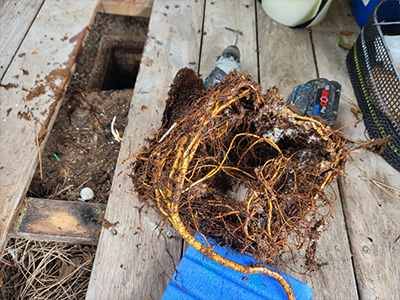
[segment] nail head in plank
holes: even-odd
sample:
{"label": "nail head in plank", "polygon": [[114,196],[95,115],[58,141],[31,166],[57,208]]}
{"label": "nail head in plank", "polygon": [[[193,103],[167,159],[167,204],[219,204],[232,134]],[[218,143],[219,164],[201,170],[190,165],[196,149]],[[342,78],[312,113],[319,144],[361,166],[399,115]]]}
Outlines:
{"label": "nail head in plank", "polygon": [[84,1],[65,0],[61,1],[45,1],[16,55],[3,78],[0,88],[0,179],[0,251],[6,241],[12,218],[19,203],[25,194],[38,162],[38,150],[36,144],[36,136],[43,147],[45,139],[53,124],[62,100],[67,83],[77,55],[81,48],[89,26],[93,21],[99,2],[90,0]]}
{"label": "nail head in plank", "polygon": [[105,211],[105,205],[101,204],[88,203],[73,201],[68,201],[34,198],[26,198],[23,207],[14,224],[14,228],[10,234],[11,237],[33,240],[64,242],[76,244],[97,244],[99,233],[100,235],[101,224],[96,219],[102,219]]}
{"label": "nail head in plank", "polygon": [[[400,295],[400,243],[396,242],[400,235],[400,201],[391,197],[372,183],[363,180],[363,178],[370,178],[391,186],[400,190],[399,173],[394,169],[390,170],[383,158],[363,150],[357,154],[353,154],[346,168],[347,177],[340,181],[343,198],[343,204],[352,251],[357,283],[361,299],[392,299],[394,295]],[[365,171],[360,170],[360,165]]]}
{"label": "nail head in plank", "polygon": [[[117,164],[106,212],[105,218],[112,222],[119,221],[118,235],[112,235],[104,229],[101,233],[87,293],[86,299],[160,299],[163,294],[180,259],[182,239],[178,235],[168,238],[167,234],[168,230],[174,231],[166,220],[162,220],[158,213],[144,206],[133,191],[133,186],[129,167],[131,159],[122,165]],[[130,155],[139,151],[149,137],[155,134],[161,125],[162,117],[169,87],[177,71],[183,67],[197,68],[200,51],[201,32],[204,1],[159,1],[155,0],[149,24],[149,32],[140,67],[129,113],[129,120],[125,130],[118,161],[122,161]]]}

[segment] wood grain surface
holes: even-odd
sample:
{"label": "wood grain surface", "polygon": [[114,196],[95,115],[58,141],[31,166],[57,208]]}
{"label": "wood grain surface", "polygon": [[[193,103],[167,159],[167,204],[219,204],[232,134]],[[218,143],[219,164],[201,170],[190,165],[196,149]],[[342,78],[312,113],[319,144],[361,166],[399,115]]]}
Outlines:
{"label": "wood grain surface", "polygon": [[64,242],[74,244],[88,244],[97,245],[100,230],[102,226],[108,226],[109,224],[103,222],[103,217],[105,210],[105,204],[87,203],[79,201],[67,201],[36,198],[25,198],[22,209],[9,235],[14,238],[24,238],[30,240],[51,241]]}
{"label": "wood grain surface", "polygon": [[[295,87],[317,77],[317,68],[314,61],[313,47],[309,29],[293,29],[274,22],[259,7],[258,14],[259,45],[261,82],[264,89],[276,84],[279,87],[286,101],[287,97]],[[287,268],[286,272],[297,279],[311,286],[314,290],[313,299],[354,299],[358,298],[345,223],[342,208],[340,195],[336,182],[331,184],[339,198],[335,203],[333,217],[329,219],[330,227],[322,234],[318,244],[316,258],[323,266],[315,273],[307,275],[302,275]],[[332,80],[340,81],[342,79],[328,76]],[[315,26],[317,28],[325,25],[322,23]],[[317,29],[312,28],[312,34]],[[318,55],[326,55],[324,52]]]}
{"label": "wood grain surface", "polygon": [[[292,29],[276,23],[266,15],[257,1],[155,0],[151,10],[152,1],[104,0],[102,11],[147,17],[151,13],[148,35],[129,113],[129,122],[124,134],[118,162],[138,151],[159,129],[170,84],[179,68],[189,66],[206,77],[224,48],[231,44],[236,34],[241,55],[241,70],[247,72],[266,89],[276,84],[286,99],[294,87],[318,76],[342,83],[342,92],[336,128],[342,128],[350,141],[367,138],[363,122],[356,124],[357,118],[351,110],[359,108],[348,75],[345,62],[347,51],[337,46],[337,37],[342,29],[353,34],[341,37],[345,43],[352,44],[361,31],[352,14],[349,1],[333,1],[325,20],[311,29]],[[38,149],[43,147],[55,118],[78,53],[101,0],[56,0],[14,1],[8,0],[0,3],[0,21],[3,29],[0,34],[0,179],[0,251],[7,240],[12,221],[17,212],[38,162]],[[349,157],[345,175],[332,185],[339,199],[335,202],[333,217],[329,219],[330,226],[321,236],[316,258],[324,265],[315,274],[301,275],[288,269],[284,271],[314,288],[314,299],[397,299],[400,292],[400,203],[398,199],[400,187],[399,173],[376,154],[359,149]],[[160,299],[174,272],[184,249],[182,241],[173,228],[154,211],[146,207],[138,199],[129,176],[131,160],[117,166],[109,200],[104,218],[112,223],[119,222],[115,227],[116,236],[104,228],[101,233],[86,299]],[[82,233],[82,222],[69,207],[76,204],[30,199],[25,207],[32,211],[21,215],[13,234],[20,237],[68,235]],[[34,219],[50,205],[54,213]],[[143,5],[144,9],[137,12],[129,11],[128,7]],[[49,223],[57,226],[58,230],[46,228]],[[23,221],[24,216],[33,216],[27,221]]]}
{"label": "wood grain surface", "polygon": [[[107,207],[105,218],[112,222],[120,221],[116,228],[118,235],[112,235],[106,230],[102,231],[99,242],[86,299],[160,299],[170,280],[181,257],[182,240],[169,224],[164,224],[158,213],[145,207],[138,199],[133,189],[129,167],[131,160],[117,166]],[[169,87],[176,73],[180,68],[188,66],[197,69],[200,55],[200,45],[204,3],[200,1],[159,1],[155,0],[150,20],[148,39],[146,43],[130,109],[128,125],[125,130],[119,156],[120,161],[139,151],[149,137],[153,136],[160,126]]]}
{"label": "wood grain surface", "polygon": [[255,5],[254,1],[248,0],[237,1],[233,6],[231,1],[215,0],[217,1],[207,1],[205,10],[204,27],[200,71],[205,79],[213,68],[216,61],[222,53],[224,49],[233,43],[235,36],[238,36],[237,47],[239,48],[241,57],[241,72],[248,72],[257,82],[258,78],[256,25],[255,12]]}
{"label": "wood grain surface", "polygon": [[[346,167],[346,175],[339,180],[345,219],[353,258],[353,262],[360,299],[397,299],[400,294],[400,245],[399,241],[400,233],[400,201],[387,193],[370,181],[372,180],[385,184],[397,190],[385,187],[398,197],[400,188],[400,174],[378,155],[365,150],[361,150],[353,153]],[[342,96],[338,117],[338,128],[352,122],[343,130],[351,141],[363,140],[367,138],[363,122],[353,125],[356,118],[351,109],[358,106],[345,64],[347,51],[336,46],[337,36],[342,29],[354,33],[350,36],[343,37],[344,41],[352,45],[359,34],[360,29],[354,20],[348,1],[338,1],[333,3],[329,13],[323,23],[313,29],[313,33],[317,62],[321,76],[330,79],[336,79],[342,84]]]}
{"label": "wood grain surface", "polygon": [[103,0],[100,6],[99,12],[102,12],[110,14],[114,14],[132,16],[150,18],[153,2],[153,0]]}
{"label": "wood grain surface", "polygon": [[4,0],[0,2],[0,22],[1,26],[0,35],[0,82],[7,69],[29,29],[44,1],[45,0]]}

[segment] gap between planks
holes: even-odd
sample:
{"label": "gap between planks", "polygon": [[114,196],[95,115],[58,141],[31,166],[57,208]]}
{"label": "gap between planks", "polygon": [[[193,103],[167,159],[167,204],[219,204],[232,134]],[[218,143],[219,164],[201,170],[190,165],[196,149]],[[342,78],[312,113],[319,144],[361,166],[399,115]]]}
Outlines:
{"label": "gap between planks", "polygon": [[[360,150],[350,156],[346,169],[346,175],[339,179],[341,191],[343,208],[350,242],[356,280],[360,299],[395,299],[400,293],[400,245],[395,241],[400,235],[400,228],[393,223],[400,224],[400,202],[375,186],[369,186],[362,177],[373,179],[400,190],[399,172],[393,168],[377,154],[364,150]],[[347,52],[336,46],[337,41],[336,37],[342,29],[354,33],[348,37],[342,37],[345,43],[353,44],[360,32],[360,28],[355,21],[348,1],[333,1],[329,12],[321,27],[317,26],[313,29],[316,55],[321,76],[339,79],[342,86],[342,98],[339,106],[338,121],[338,128],[356,120],[351,108],[358,107],[345,63]],[[354,141],[358,139],[365,140],[365,127],[363,121],[356,126],[351,125],[343,129],[348,138]],[[390,213],[389,217],[382,206]]]}
{"label": "gap between planks", "polygon": [[[315,63],[313,47],[308,29],[293,29],[274,22],[265,13],[259,4],[257,9],[260,67],[260,80],[264,90],[275,85],[279,87],[282,94],[286,100],[294,87],[317,77],[317,71]],[[334,205],[333,218],[329,219],[330,226],[322,234],[319,241],[316,255],[320,262],[325,263],[314,275],[301,275],[286,268],[285,272],[297,279],[311,286],[314,290],[313,299],[331,299],[332,295],[337,299],[358,299],[345,223],[341,205],[340,197]],[[325,74],[331,80],[341,80],[330,74]],[[331,185],[338,195],[338,188],[336,182]],[[325,28],[324,23],[320,23],[314,27]],[[335,14],[329,16],[335,19]]]}
{"label": "gap between planks", "polygon": [[[180,259],[182,240],[171,225],[162,223],[159,213],[147,208],[138,199],[129,176],[131,160],[123,164],[117,164],[105,216],[111,222],[120,221],[116,228],[119,234],[112,236],[105,229],[101,232],[86,299],[160,299],[163,294]],[[139,72],[129,113],[129,121],[124,133],[118,160],[119,162],[136,152],[145,144],[147,139],[156,133],[160,126],[169,87],[177,71],[184,66],[197,70],[200,46],[204,1],[167,1],[155,0],[150,20],[148,37],[143,54]],[[172,238],[167,238],[165,234],[169,230],[175,233]]]}
{"label": "gap between planks", "polygon": [[4,0],[0,2],[0,22],[2,29],[0,33],[0,83],[9,66],[36,17],[44,1],[44,0],[21,1],[19,0]]}

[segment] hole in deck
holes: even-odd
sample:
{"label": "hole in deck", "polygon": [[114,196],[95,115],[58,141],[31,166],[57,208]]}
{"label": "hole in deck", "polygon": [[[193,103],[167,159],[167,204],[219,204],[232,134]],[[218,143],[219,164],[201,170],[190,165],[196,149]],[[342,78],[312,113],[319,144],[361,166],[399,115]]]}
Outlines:
{"label": "hole in deck", "polygon": [[92,89],[110,90],[133,89],[136,81],[145,40],[142,38],[132,38],[121,36],[112,36],[108,35],[101,38],[93,69],[90,78],[89,84]]}
{"label": "hole in deck", "polygon": [[[110,124],[113,117],[117,116],[115,126],[121,135],[127,122],[127,115],[132,95],[142,48],[142,42],[132,48],[122,47],[124,53],[120,55],[120,47],[111,48],[110,55],[112,61],[123,66],[128,65],[133,67],[122,78],[129,77],[130,86],[124,84],[119,86],[107,84],[103,87],[112,90],[102,91],[104,77],[99,82],[99,86],[95,89],[89,84],[101,38],[108,35],[116,36],[135,37],[144,40],[147,35],[148,19],[105,14],[97,14],[81,53],[76,62],[76,69],[72,77],[56,120],[41,155],[43,170],[43,179],[40,178],[39,166],[35,172],[27,196],[39,198],[78,201],[79,192],[84,185],[94,189],[95,197],[88,202],[106,203],[110,192],[111,183],[119,151],[119,143],[114,140],[110,132]],[[5,253],[1,258],[6,262],[0,270],[0,276],[4,283],[0,291],[2,299],[24,299],[28,297],[36,299],[47,296],[53,299],[70,298],[82,300],[85,296],[95,255],[96,247],[72,244],[36,241],[20,239],[9,239]],[[83,216],[84,220],[78,219],[82,227],[85,222],[99,224],[81,206],[77,215]],[[119,70],[114,68],[108,70],[104,67],[99,75],[117,77]],[[25,268],[10,268],[17,260],[23,264]],[[49,212],[45,204],[37,207],[38,211]],[[26,253],[30,254],[28,262],[24,257]],[[132,60],[132,53],[137,56]],[[63,217],[59,222],[65,222]],[[29,238],[33,235],[25,236]]]}
{"label": "hole in deck", "polygon": [[64,99],[48,139],[44,150],[41,154],[43,174],[43,181],[40,177],[40,168],[38,167],[32,180],[27,196],[39,198],[45,198],[76,201],[79,197],[80,190],[84,187],[90,187],[94,192],[94,198],[88,202],[107,204],[119,152],[120,144],[111,133],[111,122],[115,116],[114,128],[122,138],[127,122],[127,117],[147,33],[148,19],[98,13],[80,55],[77,59],[76,69],[73,74]]}

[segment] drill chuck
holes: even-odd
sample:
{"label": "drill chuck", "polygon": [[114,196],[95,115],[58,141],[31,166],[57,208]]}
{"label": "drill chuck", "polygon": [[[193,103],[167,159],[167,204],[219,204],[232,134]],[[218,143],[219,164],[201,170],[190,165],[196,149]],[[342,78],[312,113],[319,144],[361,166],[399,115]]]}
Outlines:
{"label": "drill chuck", "polygon": [[233,44],[224,49],[222,54],[215,64],[213,69],[205,81],[205,87],[209,87],[216,83],[221,81],[228,73],[235,69],[240,70],[240,52],[236,45],[237,41],[237,36],[236,36]]}

